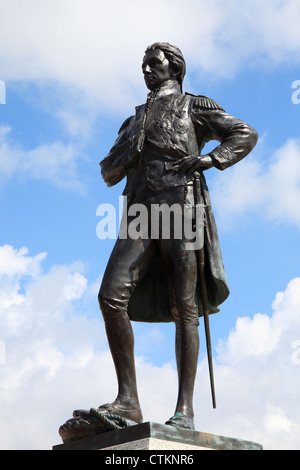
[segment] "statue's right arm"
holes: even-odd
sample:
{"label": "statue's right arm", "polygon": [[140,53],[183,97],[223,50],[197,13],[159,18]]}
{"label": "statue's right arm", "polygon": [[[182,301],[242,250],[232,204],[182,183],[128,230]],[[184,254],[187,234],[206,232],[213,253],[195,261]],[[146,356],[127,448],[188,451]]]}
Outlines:
{"label": "statue's right arm", "polygon": [[100,163],[102,177],[108,186],[112,186],[116,184],[122,180],[126,176],[127,168],[130,163],[131,145],[130,130],[130,126],[132,122],[133,117],[130,117],[123,123],[119,131],[118,136],[113,146],[108,154]]}

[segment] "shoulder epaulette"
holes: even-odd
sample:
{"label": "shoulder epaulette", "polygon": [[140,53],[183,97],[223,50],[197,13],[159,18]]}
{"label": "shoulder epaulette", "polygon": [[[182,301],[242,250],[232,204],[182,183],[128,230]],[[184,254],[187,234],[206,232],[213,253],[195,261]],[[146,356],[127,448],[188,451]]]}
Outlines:
{"label": "shoulder epaulette", "polygon": [[185,94],[187,94],[195,97],[194,106],[194,108],[198,109],[207,110],[218,110],[225,111],[217,102],[210,98],[203,95],[199,95],[197,96],[187,93]]}

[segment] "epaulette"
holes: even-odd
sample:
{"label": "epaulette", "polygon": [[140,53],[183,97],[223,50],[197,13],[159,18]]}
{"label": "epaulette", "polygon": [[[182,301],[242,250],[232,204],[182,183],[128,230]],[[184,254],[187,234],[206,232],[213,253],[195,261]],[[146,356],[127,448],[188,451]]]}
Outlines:
{"label": "epaulette", "polygon": [[128,118],[123,122],[123,123],[118,132],[119,135],[126,127],[127,127],[129,123],[132,118],[132,116]]}
{"label": "epaulette", "polygon": [[195,97],[194,106],[195,109],[210,110],[218,110],[225,111],[217,102],[210,98],[205,96],[201,95],[196,96],[189,93],[185,93],[188,95],[193,96]]}

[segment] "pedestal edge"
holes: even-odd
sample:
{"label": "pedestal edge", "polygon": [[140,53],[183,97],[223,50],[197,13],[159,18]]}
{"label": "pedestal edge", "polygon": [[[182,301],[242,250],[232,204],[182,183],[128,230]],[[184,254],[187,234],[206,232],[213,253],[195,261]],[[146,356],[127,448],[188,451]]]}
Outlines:
{"label": "pedestal edge", "polygon": [[52,449],[55,450],[99,450],[128,442],[128,443],[146,438],[153,438],[198,446],[208,448],[215,450],[264,450],[261,444],[251,441],[223,436],[209,433],[182,429],[171,426],[153,422],[146,422],[119,430],[110,431],[90,436],[77,441],[55,445]]}

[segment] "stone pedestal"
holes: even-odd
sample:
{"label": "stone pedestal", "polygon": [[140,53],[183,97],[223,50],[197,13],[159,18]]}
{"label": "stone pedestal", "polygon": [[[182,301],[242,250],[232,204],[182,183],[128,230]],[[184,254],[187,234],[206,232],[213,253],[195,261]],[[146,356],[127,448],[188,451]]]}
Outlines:
{"label": "stone pedestal", "polygon": [[92,450],[115,451],[123,450],[128,451],[146,450],[175,451],[214,450],[263,450],[262,446],[258,443],[201,432],[181,429],[170,426],[152,422],[144,423],[119,430],[106,432],[85,438],[77,441],[54,446],[52,450]]}

